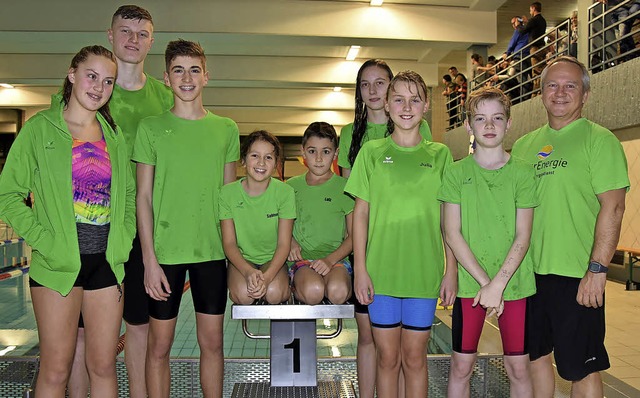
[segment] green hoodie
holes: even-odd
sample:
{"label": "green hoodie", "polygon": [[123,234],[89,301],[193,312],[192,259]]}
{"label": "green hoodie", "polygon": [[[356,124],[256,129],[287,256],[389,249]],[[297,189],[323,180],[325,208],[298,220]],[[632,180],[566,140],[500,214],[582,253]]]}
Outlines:
{"label": "green hoodie", "polygon": [[[60,95],[53,95],[50,109],[39,112],[27,121],[11,147],[5,166],[0,177],[0,218],[9,224],[33,248],[29,274],[35,281],[64,295],[69,294],[80,271],[80,258],[73,200],[72,173],[72,137],[63,118]],[[112,170],[111,191],[111,220],[106,253],[106,257],[119,283],[124,279],[124,263],[128,258],[135,232],[135,187],[129,164],[128,150],[119,127],[115,132],[102,116],[97,112],[110,157]],[[34,207],[29,209],[23,201],[31,191],[34,196]]]}

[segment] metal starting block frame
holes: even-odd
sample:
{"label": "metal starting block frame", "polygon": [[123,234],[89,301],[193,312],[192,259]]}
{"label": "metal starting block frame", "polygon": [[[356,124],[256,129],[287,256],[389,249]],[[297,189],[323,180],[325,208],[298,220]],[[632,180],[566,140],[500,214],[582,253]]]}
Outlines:
{"label": "metal starting block frame", "polygon": [[[319,305],[307,305],[299,302],[292,297],[287,303],[271,305],[263,301],[250,305],[241,305],[233,304],[232,309],[232,319],[242,320],[242,328],[246,336],[252,339],[270,339],[270,387],[317,387],[317,356],[316,347],[317,339],[329,339],[338,336],[342,330],[342,318],[354,318],[354,306],[350,304],[335,305],[325,300]],[[248,330],[248,320],[266,319],[270,320],[270,335],[254,334]],[[316,334],[316,319],[338,319],[337,329],[333,333],[327,334]]]}

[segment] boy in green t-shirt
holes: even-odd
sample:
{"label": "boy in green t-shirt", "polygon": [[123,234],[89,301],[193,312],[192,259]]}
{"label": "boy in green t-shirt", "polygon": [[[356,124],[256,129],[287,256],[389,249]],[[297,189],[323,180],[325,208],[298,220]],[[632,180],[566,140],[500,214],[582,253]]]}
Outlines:
{"label": "boy in green t-shirt", "polygon": [[338,138],[333,126],[324,122],[313,122],[305,131],[302,141],[302,154],[309,172],[292,178],[286,182],[295,189],[297,216],[294,226],[290,252],[288,258],[291,263],[289,273],[295,288],[294,293],[297,299],[307,304],[314,305],[320,303],[325,296],[334,304],[343,304],[351,295],[351,283],[352,267],[347,258],[352,250],[351,228],[354,200],[343,192],[347,180],[333,173],[331,167],[338,154]]}
{"label": "boy in green t-shirt", "polygon": [[[136,5],[122,5],[115,11],[107,35],[118,65],[118,73],[109,107],[114,120],[121,129],[127,145],[129,156],[132,156],[138,125],[145,117],[158,115],[170,109],[173,105],[173,95],[170,89],[162,82],[144,72],[144,68],[146,57],[154,42],[154,24],[151,14],[145,9]],[[128,260],[125,264],[124,295],[124,307],[123,314],[126,330],[124,353],[129,385],[130,398],[141,398],[147,396],[145,377],[145,367],[149,314],[148,310],[149,296],[145,293],[144,278],[144,266],[139,238],[136,234]],[[136,163],[130,162],[134,180],[136,176]],[[88,392],[84,391],[76,396],[87,396]]]}
{"label": "boy in green t-shirt", "polygon": [[511,396],[531,397],[533,393],[529,369],[529,360],[525,337],[527,298],[535,293],[535,283],[532,260],[528,254],[534,209],[538,205],[534,170],[527,164],[509,155],[503,148],[504,137],[511,124],[509,99],[497,88],[488,88],[473,92],[467,100],[467,118],[464,125],[475,140],[475,152],[447,169],[438,197],[444,204],[444,220],[446,240],[458,261],[458,293],[454,304],[452,333],[453,349],[448,389],[448,396],[467,397],[471,394],[469,382],[477,355],[477,348],[487,311],[498,316],[503,345],[505,367],[510,380]]}
{"label": "boy in green t-shirt", "polygon": [[132,159],[137,162],[137,205],[138,225],[145,270],[145,289],[151,298],[146,370],[146,379],[149,396],[170,396],[169,358],[187,270],[196,314],[198,341],[201,354],[200,379],[204,396],[222,397],[223,371],[223,320],[226,303],[227,281],[226,263],[218,223],[218,194],[222,185],[235,180],[236,162],[239,156],[239,136],[237,126],[232,120],[212,114],[203,107],[202,91],[208,80],[204,51],[199,44],[183,40],[169,42],[165,54],[166,67],[165,82],[174,92],[174,107],[165,113],[144,119],[139,125]]}

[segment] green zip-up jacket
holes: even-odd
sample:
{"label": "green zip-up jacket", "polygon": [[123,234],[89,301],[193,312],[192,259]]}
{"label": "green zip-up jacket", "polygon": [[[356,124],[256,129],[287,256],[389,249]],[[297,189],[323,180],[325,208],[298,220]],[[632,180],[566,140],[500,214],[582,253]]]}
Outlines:
{"label": "green zip-up jacket", "polygon": [[[63,118],[60,95],[53,95],[50,109],[39,112],[25,123],[12,146],[0,178],[0,218],[12,227],[33,248],[29,274],[37,282],[66,296],[71,290],[80,270],[80,256],[73,204],[72,165],[72,137]],[[103,117],[97,113],[106,143],[112,167],[110,223],[106,256],[119,284],[124,278],[124,264],[128,258],[136,228],[135,209],[135,185],[132,177],[127,147],[120,129],[113,130]],[[26,207],[24,200],[31,191],[34,196],[34,208]]]}

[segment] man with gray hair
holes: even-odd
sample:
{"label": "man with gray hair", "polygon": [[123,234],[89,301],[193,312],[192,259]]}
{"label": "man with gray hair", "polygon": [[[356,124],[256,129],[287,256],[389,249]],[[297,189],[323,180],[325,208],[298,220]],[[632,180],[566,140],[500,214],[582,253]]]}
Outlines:
{"label": "man with gray hair", "polygon": [[620,142],[609,130],[582,117],[582,109],[589,96],[590,88],[589,74],[584,65],[572,57],[564,56],[551,61],[541,74],[542,100],[549,120],[546,125],[522,137],[514,144],[512,154],[525,160],[534,167],[538,181],[538,193],[541,205],[536,209],[530,247],[534,261],[537,292],[529,301],[528,340],[535,397],[553,397],[555,388],[551,355],[553,351],[559,376],[572,382],[572,396],[587,397],[603,397],[603,387],[599,372],[609,368],[609,360],[604,344],[605,330],[604,295],[607,271],[618,242],[625,205],[625,195],[629,185],[626,158]]}

